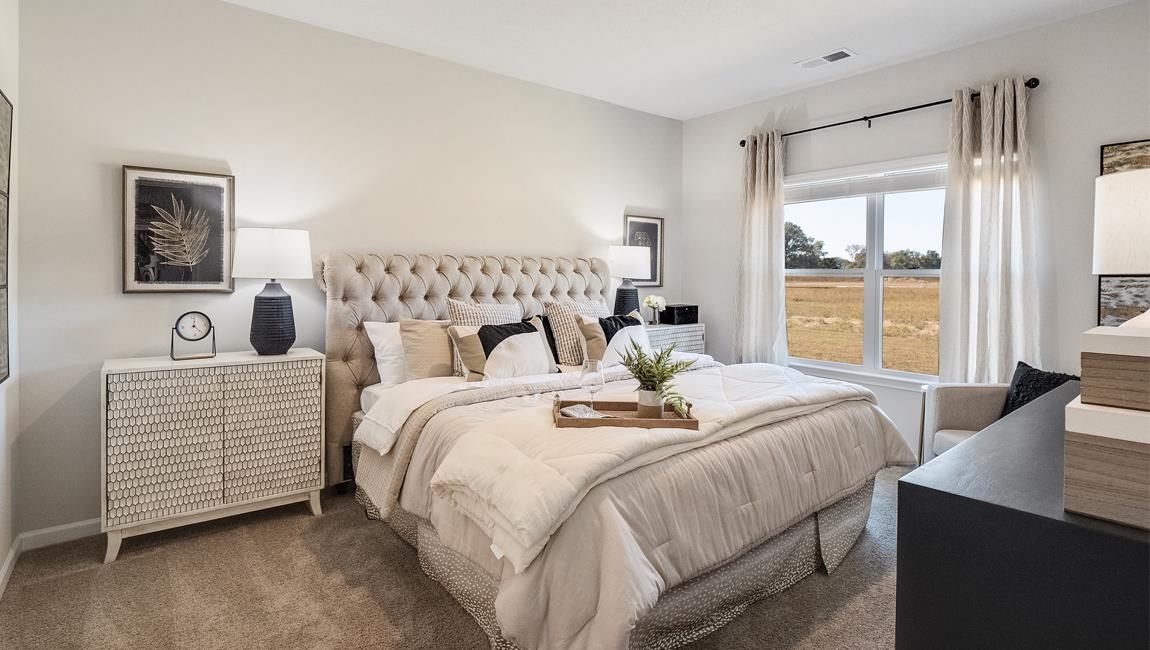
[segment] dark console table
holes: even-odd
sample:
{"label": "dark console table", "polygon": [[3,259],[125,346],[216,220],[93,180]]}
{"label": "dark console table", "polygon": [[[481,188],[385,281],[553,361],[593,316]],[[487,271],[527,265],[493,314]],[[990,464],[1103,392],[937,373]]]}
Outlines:
{"label": "dark console table", "polygon": [[1079,383],[1070,382],[1000,420],[967,441],[901,478],[898,487],[897,588],[896,645],[899,649],[938,648],[1150,648],[1150,532],[1063,512],[1064,406],[1079,394]]}

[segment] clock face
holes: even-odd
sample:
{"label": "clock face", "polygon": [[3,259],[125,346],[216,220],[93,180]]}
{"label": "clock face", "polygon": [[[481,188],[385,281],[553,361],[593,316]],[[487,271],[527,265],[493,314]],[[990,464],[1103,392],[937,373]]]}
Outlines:
{"label": "clock face", "polygon": [[175,328],[178,335],[185,340],[190,341],[197,341],[202,339],[207,336],[211,328],[211,321],[203,312],[191,311],[180,316],[176,323]]}

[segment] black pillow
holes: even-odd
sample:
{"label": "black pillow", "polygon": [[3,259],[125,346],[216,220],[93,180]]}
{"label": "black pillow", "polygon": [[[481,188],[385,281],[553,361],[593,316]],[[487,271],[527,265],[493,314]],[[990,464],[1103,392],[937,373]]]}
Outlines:
{"label": "black pillow", "polygon": [[1076,376],[1060,373],[1043,371],[1032,367],[1023,362],[1018,362],[1009,389],[1008,395],[1001,416],[1005,416],[1046,393],[1069,381],[1080,379]]}

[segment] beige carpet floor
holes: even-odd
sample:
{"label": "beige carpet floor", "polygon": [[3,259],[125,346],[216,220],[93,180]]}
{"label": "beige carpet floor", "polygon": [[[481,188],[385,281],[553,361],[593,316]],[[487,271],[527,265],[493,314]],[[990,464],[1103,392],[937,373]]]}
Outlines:
{"label": "beige carpet floor", "polygon": [[[327,494],[324,499],[324,516],[313,519],[302,504],[125,540],[118,561],[103,566],[103,537],[93,537],[22,554],[0,603],[0,649],[131,648],[272,648],[279,650],[322,648],[488,648],[485,636],[463,609],[419,568],[414,552],[383,523],[367,520],[350,495]],[[856,547],[832,577],[819,571],[785,592],[751,606],[739,619],[692,647],[730,650],[770,648],[893,648],[895,585],[895,481],[905,470],[891,468],[879,474],[871,518]]]}

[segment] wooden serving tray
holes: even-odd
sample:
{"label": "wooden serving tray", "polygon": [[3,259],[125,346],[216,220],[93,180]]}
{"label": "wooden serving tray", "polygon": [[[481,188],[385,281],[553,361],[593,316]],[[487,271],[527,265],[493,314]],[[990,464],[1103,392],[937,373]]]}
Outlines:
{"label": "wooden serving tray", "polygon": [[557,397],[554,401],[553,414],[556,427],[563,428],[626,427],[651,428],[675,428],[699,430],[699,421],[690,414],[689,403],[687,417],[680,416],[671,405],[664,405],[664,418],[637,418],[637,401],[620,401],[596,400],[594,404],[595,410],[615,417],[607,418],[571,418],[560,413],[561,409],[575,405],[592,405],[589,400],[564,400]]}

